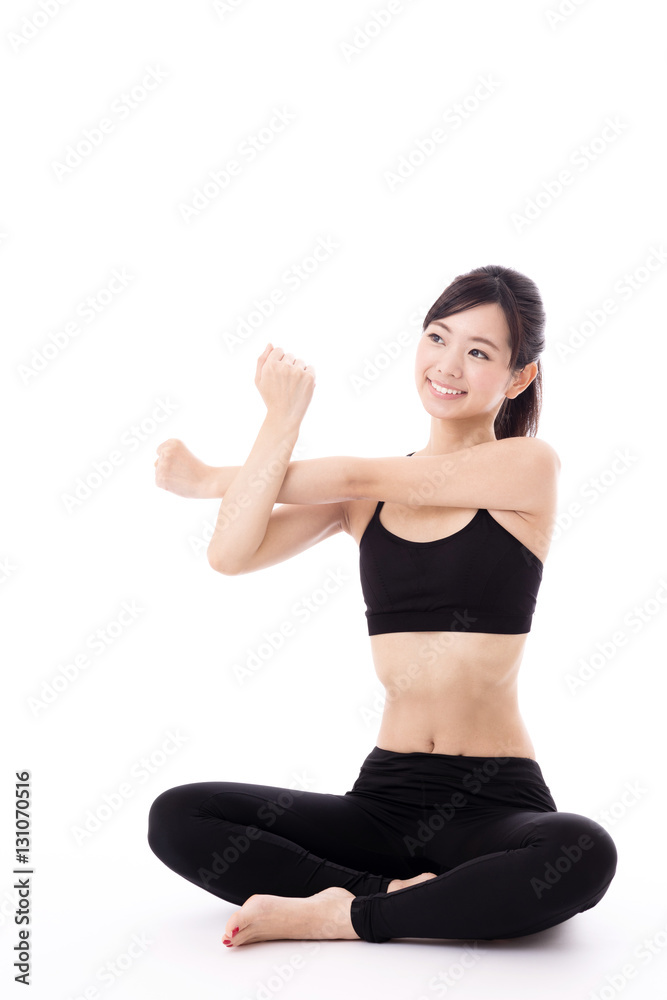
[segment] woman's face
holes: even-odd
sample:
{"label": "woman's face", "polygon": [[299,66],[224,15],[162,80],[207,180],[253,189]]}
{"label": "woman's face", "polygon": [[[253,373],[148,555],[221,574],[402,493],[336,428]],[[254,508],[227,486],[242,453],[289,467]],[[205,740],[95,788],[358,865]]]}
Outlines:
{"label": "woman's face", "polygon": [[[417,389],[428,413],[439,418],[468,417],[487,412],[496,413],[506,394],[513,398],[517,393],[511,387],[513,380],[508,368],[511,354],[509,329],[502,308],[496,303],[486,303],[432,322],[422,333],[416,351],[415,374]],[[460,390],[455,393],[439,392],[438,388]]]}

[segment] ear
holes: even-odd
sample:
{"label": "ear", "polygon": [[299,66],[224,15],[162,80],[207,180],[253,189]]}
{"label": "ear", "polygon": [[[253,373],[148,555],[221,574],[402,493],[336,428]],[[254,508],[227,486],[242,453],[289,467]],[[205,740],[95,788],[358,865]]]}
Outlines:
{"label": "ear", "polygon": [[505,393],[505,396],[510,399],[516,398],[521,392],[527,388],[537,375],[538,371],[537,363],[533,362],[528,364],[522,369],[517,374],[512,380],[508,388]]}

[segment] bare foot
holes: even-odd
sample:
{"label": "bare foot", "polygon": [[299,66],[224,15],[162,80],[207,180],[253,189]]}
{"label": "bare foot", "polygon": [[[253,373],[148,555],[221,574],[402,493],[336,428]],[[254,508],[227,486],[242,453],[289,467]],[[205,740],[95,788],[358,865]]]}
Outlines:
{"label": "bare foot", "polygon": [[386,892],[390,892],[405,888],[406,887],[417,884],[436,877],[435,873],[426,872],[407,880],[403,880],[395,879],[390,882],[387,888]]}
{"label": "bare foot", "polygon": [[351,902],[355,895],[341,887],[331,887],[307,897],[287,897],[271,895],[253,894],[246,901],[227,921],[223,942],[229,947],[257,941],[287,939],[359,939],[352,926],[350,915]]}
{"label": "bare foot", "polygon": [[189,498],[212,498],[220,495],[216,489],[214,468],[205,464],[190,451],[181,440],[173,438],[161,443],[157,448],[158,457],[154,464],[156,469],[155,482],[157,486],[181,496]]}

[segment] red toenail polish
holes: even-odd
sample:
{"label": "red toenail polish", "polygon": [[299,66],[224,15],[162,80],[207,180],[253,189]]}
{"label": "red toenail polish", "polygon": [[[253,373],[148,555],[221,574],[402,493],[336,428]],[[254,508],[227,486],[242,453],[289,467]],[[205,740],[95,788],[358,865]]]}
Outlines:
{"label": "red toenail polish", "polygon": [[239,931],[239,927],[237,927],[233,930],[232,935],[233,938]]}

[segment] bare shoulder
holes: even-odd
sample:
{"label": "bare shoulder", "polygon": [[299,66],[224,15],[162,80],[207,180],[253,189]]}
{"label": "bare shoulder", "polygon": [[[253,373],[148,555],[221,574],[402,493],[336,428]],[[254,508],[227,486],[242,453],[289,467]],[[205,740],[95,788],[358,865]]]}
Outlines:
{"label": "bare shoulder", "polygon": [[542,439],[527,436],[501,439],[491,444],[498,447],[497,455],[505,456],[508,461],[501,464],[512,470],[512,475],[526,492],[528,499],[514,509],[496,508],[490,503],[487,508],[490,514],[544,564],[550,548],[558,495],[558,480],[561,464],[557,451],[547,442]]}
{"label": "bare shoulder", "polygon": [[551,461],[560,472],[561,463],[558,454],[553,446],[546,441],[540,438],[527,436],[517,439],[524,442],[532,452],[546,461]]}
{"label": "bare shoulder", "polygon": [[558,479],[561,467],[561,461],[554,447],[546,441],[540,438],[527,436],[503,439],[497,443],[506,446],[507,452],[511,455],[512,465],[516,465],[517,473],[526,484],[534,500],[533,513],[538,516],[553,513],[557,501]]}
{"label": "bare shoulder", "polygon": [[526,436],[502,439],[496,443],[502,446],[512,456],[527,463],[529,467],[538,472],[553,472],[557,478],[561,468],[561,462],[558,454],[553,446],[541,438]]}

